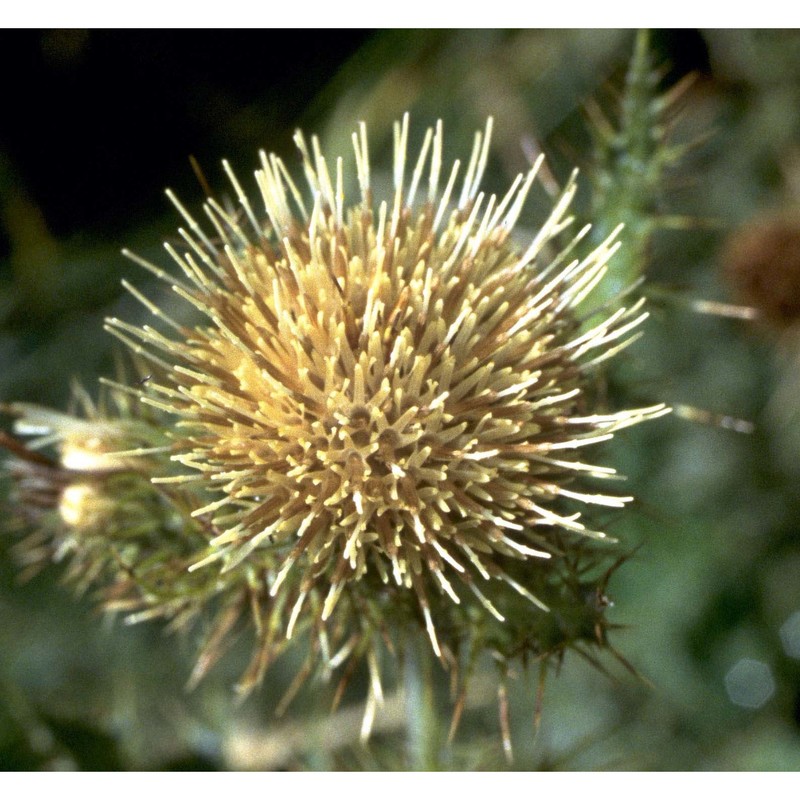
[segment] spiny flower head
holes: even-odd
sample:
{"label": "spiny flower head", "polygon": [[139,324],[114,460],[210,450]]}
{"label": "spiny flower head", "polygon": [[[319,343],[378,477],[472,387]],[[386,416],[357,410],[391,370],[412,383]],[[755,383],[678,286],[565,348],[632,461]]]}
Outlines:
{"label": "spiny flower head", "polygon": [[436,625],[452,628],[443,607],[467,605],[502,623],[505,592],[547,610],[534,588],[561,571],[572,542],[604,537],[581,520],[583,504],[620,507],[631,498],[580,490],[577,479],[613,477],[615,470],[586,463],[577,456],[581,448],[608,439],[619,429],[666,412],[663,405],[608,413],[592,407],[590,369],[622,347],[645,316],[640,303],[582,322],[575,311],[602,279],[616,247],[616,232],[585,257],[575,257],[587,227],[562,248],[553,247],[572,220],[566,215],[577,184],[573,174],[533,241],[519,248],[511,235],[542,161],[516,179],[502,199],[479,190],[488,158],[491,123],[478,135],[458,190],[460,164],[444,170],[442,126],[428,131],[413,167],[407,175],[408,117],[395,127],[393,193],[381,201],[373,196],[365,127],[352,137],[360,199],[346,204],[342,158],[331,171],[316,139],[296,138],[311,196],[309,204],[279,157],[263,154],[256,178],[261,198],[253,205],[226,163],[239,209],[209,199],[204,209],[212,227],[207,233],[174,197],[189,227],[182,250],[166,245],[184,275],[179,281],[137,257],[207,318],[194,328],[181,324],[129,287],[172,334],[109,319],[109,329],[151,360],[155,374],[142,392],[144,401],[178,417],[172,458],[190,471],[164,480],[200,486],[210,497],[192,512],[214,532],[190,569],[232,576],[256,566],[274,605],[287,609],[283,624],[288,638],[301,618],[323,630],[343,605],[350,615],[379,596],[397,607],[415,607],[438,656],[443,654]]}
{"label": "spiny flower head", "polygon": [[163,523],[167,517],[175,517],[174,511],[154,490],[148,479],[155,463],[149,456],[164,449],[165,436],[160,427],[132,413],[133,400],[124,394],[108,392],[97,407],[80,385],[73,388],[75,413],[62,413],[28,403],[3,404],[0,410],[16,416],[15,434],[35,437],[26,443],[4,433],[0,442],[15,455],[5,464],[12,481],[12,519],[29,535],[15,550],[28,575],[40,570],[48,561],[70,561],[66,578],[82,591],[90,586],[114,580],[118,572],[130,566],[131,558],[139,558],[143,541],[157,542],[160,551],[165,542]]}

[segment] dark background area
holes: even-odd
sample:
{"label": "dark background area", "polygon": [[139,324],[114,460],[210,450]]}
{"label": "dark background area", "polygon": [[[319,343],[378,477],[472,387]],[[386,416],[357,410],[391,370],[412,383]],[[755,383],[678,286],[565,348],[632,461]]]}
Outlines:
{"label": "dark background area", "polygon": [[[5,33],[0,59],[3,74],[20,78],[8,81],[5,94],[8,112],[0,126],[0,147],[18,172],[18,179],[37,202],[55,237],[120,232],[145,221],[152,212],[154,194],[168,175],[178,189],[195,190],[186,167],[189,153],[202,164],[217,164],[224,153],[251,153],[266,145],[288,149],[291,134],[336,71],[373,35],[368,31],[184,31],[61,31]],[[10,244],[5,240],[1,253],[7,257]]]}

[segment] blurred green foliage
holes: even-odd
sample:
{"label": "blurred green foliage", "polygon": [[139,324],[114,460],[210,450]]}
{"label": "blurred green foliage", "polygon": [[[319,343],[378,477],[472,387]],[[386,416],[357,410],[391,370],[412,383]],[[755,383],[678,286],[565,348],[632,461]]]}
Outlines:
{"label": "blurred green foliage", "polygon": [[[619,134],[631,110],[621,101],[636,36],[630,31],[474,31],[365,32],[295,35],[299,65],[257,60],[283,32],[220,34],[3,33],[8,52],[37,65],[42,90],[69,86],[69,105],[47,137],[34,83],[13,95],[0,137],[0,401],[25,400],[64,408],[73,374],[89,386],[114,369],[113,342],[101,330],[105,315],[143,321],[143,312],[120,288],[124,276],[170,307],[173,300],[118,252],[125,245],[162,264],[159,241],[172,235],[177,221],[159,195],[162,185],[173,185],[192,209],[202,197],[185,157],[194,153],[215,190],[224,186],[219,160],[226,156],[243,176],[260,146],[287,155],[293,127],[319,132],[326,152],[350,158],[350,134],[358,119],[368,122],[373,162],[388,166],[392,121],[412,111],[412,151],[429,123],[443,119],[448,158],[468,154],[473,133],[491,113],[496,131],[486,188],[500,192],[539,150],[547,154],[552,186],[562,185],[575,164],[583,171],[577,210],[609,222],[622,202],[618,178],[663,158],[643,182],[646,195],[633,225],[622,286],[642,270],[655,297],[645,333],[609,377],[609,396],[701,409],[624,432],[610,445],[607,460],[626,474],[636,505],[608,517],[607,527],[633,555],[610,579],[614,644],[650,684],[629,674],[609,655],[606,676],[572,653],[547,681],[541,725],[535,735],[538,670],[522,671],[507,682],[516,769],[800,769],[800,632],[789,621],[800,608],[799,393],[793,391],[800,336],[769,334],[752,323],[695,313],[691,299],[732,302],[720,276],[720,248],[730,230],[768,209],[796,210],[800,201],[800,34],[780,31],[653,31],[646,82],[655,99],[691,72],[696,78],[667,119],[654,104],[651,141],[612,140],[606,152],[598,144],[597,110]],[[0,767],[7,769],[504,768],[492,664],[483,664],[455,741],[447,745],[447,686],[405,686],[407,705],[417,696],[439,712],[414,725],[415,707],[389,701],[369,747],[357,745],[363,676],[357,675],[334,722],[327,716],[332,690],[322,687],[299,698],[283,719],[271,713],[298,666],[288,653],[262,690],[240,707],[230,690],[248,649],[235,650],[191,694],[186,691],[194,643],[166,636],[157,624],[126,627],[97,617],[90,594],[76,601],[60,586],[57,564],[21,586],[12,560],[13,537],[0,537]],[[521,221],[531,232],[551,201],[541,189]],[[734,670],[745,658],[766,665],[736,690]],[[727,415],[753,422],[750,435],[729,430]],[[112,91],[104,105],[102,75],[131,91]]]}

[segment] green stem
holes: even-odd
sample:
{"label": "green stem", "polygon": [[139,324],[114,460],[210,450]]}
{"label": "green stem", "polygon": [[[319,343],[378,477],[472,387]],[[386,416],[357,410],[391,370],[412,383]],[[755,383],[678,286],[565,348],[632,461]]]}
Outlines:
{"label": "green stem", "polygon": [[414,637],[408,643],[404,668],[405,707],[409,768],[415,771],[429,771],[439,769],[439,726],[436,712],[433,685],[432,659],[427,642]]}

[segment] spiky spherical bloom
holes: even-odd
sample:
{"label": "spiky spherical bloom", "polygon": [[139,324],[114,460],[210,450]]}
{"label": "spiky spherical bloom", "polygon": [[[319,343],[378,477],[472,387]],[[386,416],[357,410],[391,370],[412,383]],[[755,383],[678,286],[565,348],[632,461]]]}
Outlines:
{"label": "spiky spherical bloom", "polygon": [[615,470],[583,462],[580,449],[609,438],[623,427],[666,413],[663,405],[606,413],[591,405],[592,367],[621,347],[645,316],[640,303],[582,322],[575,312],[603,277],[616,246],[613,235],[584,257],[574,257],[586,229],[564,247],[553,247],[571,221],[566,214],[575,190],[574,174],[534,239],[520,248],[511,235],[540,166],[517,178],[501,200],[479,191],[489,152],[490,125],[476,140],[462,180],[458,162],[445,172],[441,124],[427,132],[418,158],[407,174],[408,118],[395,127],[394,190],[385,200],[373,197],[365,127],[353,137],[360,200],[347,204],[342,159],[332,172],[315,138],[310,149],[300,133],[296,138],[311,196],[309,203],[279,158],[263,154],[256,178],[261,198],[253,205],[226,163],[239,208],[209,200],[204,209],[212,226],[207,233],[173,197],[188,224],[183,252],[166,246],[184,274],[179,281],[138,258],[207,318],[193,328],[175,321],[133,289],[171,334],[110,319],[109,329],[149,357],[158,373],[143,390],[143,400],[177,417],[173,459],[190,470],[183,479],[210,491],[210,501],[193,511],[216,532],[191,568],[229,576],[268,559],[270,567],[258,573],[274,603],[287,611],[281,622],[288,638],[300,619],[322,629],[343,604],[351,615],[379,597],[387,608],[408,608],[423,622],[437,656],[443,653],[436,627],[453,628],[444,607],[470,607],[501,623],[506,592],[546,611],[546,602],[531,589],[561,571],[571,543],[605,536],[581,521],[583,504],[620,507],[631,498],[581,490],[578,478],[609,478]]}

